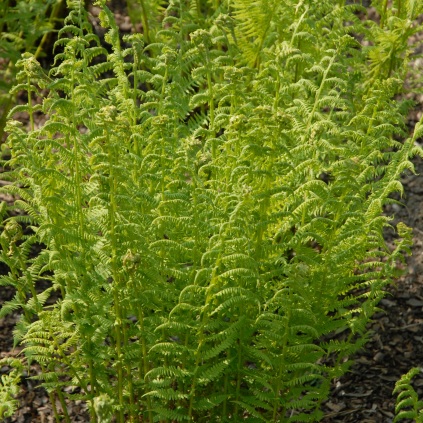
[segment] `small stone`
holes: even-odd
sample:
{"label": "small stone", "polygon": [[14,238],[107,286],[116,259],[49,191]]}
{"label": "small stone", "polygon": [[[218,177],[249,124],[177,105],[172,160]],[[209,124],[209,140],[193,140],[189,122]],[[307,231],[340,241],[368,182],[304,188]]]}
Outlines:
{"label": "small stone", "polygon": [[373,359],[375,362],[379,362],[383,361],[383,360],[385,356],[386,355],[381,352],[377,352],[374,356]]}

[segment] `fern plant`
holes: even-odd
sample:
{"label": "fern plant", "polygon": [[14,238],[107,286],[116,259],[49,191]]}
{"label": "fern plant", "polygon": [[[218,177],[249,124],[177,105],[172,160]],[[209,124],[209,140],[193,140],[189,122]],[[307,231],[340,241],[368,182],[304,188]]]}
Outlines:
{"label": "fern plant", "polygon": [[[25,91],[29,102],[10,111],[8,146],[12,154],[6,176],[12,183],[1,189],[16,196],[14,208],[26,213],[4,219],[1,260],[12,270],[0,283],[16,287],[16,297],[2,307],[0,317],[20,307],[23,313],[15,332],[15,342],[23,344],[27,359],[39,361],[44,371],[39,378],[53,402],[60,400],[66,422],[66,401],[86,400],[92,421],[136,422],[217,421],[281,422],[318,421],[321,417],[320,405],[329,392],[330,381],[347,371],[352,354],[366,342],[366,326],[411,243],[410,229],[400,222],[395,248],[388,247],[382,236],[391,219],[381,213],[395,191],[402,193],[401,173],[414,170],[409,158],[423,152],[415,145],[423,131],[421,121],[408,138],[405,123],[406,106],[393,98],[400,92],[406,63],[392,67],[389,75],[371,70],[374,57],[360,46],[359,35],[375,41],[375,25],[357,19],[358,5],[290,1],[283,7],[276,1],[221,1],[208,4],[171,0],[158,17],[156,12],[146,15],[151,33],[120,35],[111,10],[100,0],[100,21],[107,31],[104,46],[92,31],[83,3],[75,0],[60,32],[54,66],[47,75],[32,54],[27,54],[17,63],[19,83],[12,92]],[[18,111],[28,114],[29,129],[12,118]],[[34,242],[45,246],[35,259],[28,254]],[[40,294],[36,282],[48,279],[52,286]],[[44,114],[46,123],[36,128],[33,113]],[[59,298],[53,305],[45,306],[53,290]],[[331,339],[343,332],[342,340]]]}
{"label": "fern plant", "polygon": [[418,397],[411,383],[412,378],[420,373],[421,369],[417,368],[413,368],[406,374],[401,377],[396,383],[393,393],[397,395],[396,414],[394,422],[400,421],[406,419],[412,419],[417,423],[423,422],[423,403]]}
{"label": "fern plant", "polygon": [[0,379],[0,399],[1,403],[0,408],[0,418],[12,417],[18,406],[18,400],[13,398],[19,393],[19,384],[23,368],[21,361],[19,359],[3,358],[0,362],[1,366],[9,366],[13,369],[7,374],[3,374]]}
{"label": "fern plant", "polygon": [[63,11],[65,4],[64,0],[44,0],[18,1],[14,2],[6,0],[0,4],[0,79],[0,140],[3,141],[4,135],[4,131],[8,113],[15,103],[15,97],[8,93],[16,82],[15,78],[16,74],[16,63],[19,59],[21,54],[25,52],[31,52],[35,54],[35,57],[40,57],[44,52],[49,36],[53,30]]}

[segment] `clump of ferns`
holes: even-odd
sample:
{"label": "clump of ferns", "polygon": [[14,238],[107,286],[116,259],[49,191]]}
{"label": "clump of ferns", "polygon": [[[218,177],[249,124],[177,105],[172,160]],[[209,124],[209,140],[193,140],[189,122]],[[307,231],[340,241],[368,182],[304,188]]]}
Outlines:
{"label": "clump of ferns", "polygon": [[[259,21],[269,23],[268,28],[253,28],[250,17],[261,11],[258,6],[248,15],[248,2],[239,1],[207,26],[198,9],[181,2],[172,2],[153,44],[138,34],[127,36],[122,44],[112,14],[101,1],[101,18],[112,53],[103,49],[87,27],[83,9],[78,6],[66,23],[59,45],[64,47],[50,76],[45,75],[30,56],[22,60],[24,88],[47,87],[51,92],[41,108],[50,118],[42,128],[27,132],[11,121],[11,143],[16,174],[26,187],[11,186],[8,191],[23,194],[21,207],[28,211],[36,235],[47,247],[31,265],[33,281],[51,271],[53,285],[62,291],[62,299],[49,309],[39,310],[38,320],[26,325],[23,334],[28,354],[44,363],[48,389],[61,400],[65,372],[81,390],[80,398],[89,402],[92,421],[114,413],[118,421],[142,419],[149,421],[210,421],[217,416],[223,420],[278,421],[319,420],[319,406],[328,392],[330,380],[346,371],[349,357],[364,343],[362,333],[393,273],[392,268],[410,241],[407,227],[397,227],[401,238],[393,252],[387,249],[381,234],[389,220],[380,214],[391,193],[403,189],[397,179],[405,169],[413,170],[408,158],[421,152],[413,143],[421,134],[421,127],[403,144],[393,140],[403,121],[400,108],[391,101],[399,86],[393,78],[364,86],[356,42],[339,23],[346,14],[327,13],[325,25],[333,21],[337,40],[328,37],[314,53],[300,46],[307,37],[320,40],[310,22],[317,11],[301,3],[284,17],[280,8],[275,18],[266,7]],[[235,27],[243,20],[256,39],[250,50]],[[272,32],[278,19],[292,20],[292,32]],[[325,335],[346,332],[343,341],[326,342]],[[104,65],[93,64],[93,58],[105,56]],[[350,96],[351,87],[367,96]],[[333,357],[333,364],[323,364],[327,356]],[[32,113],[31,103],[22,110]]]}

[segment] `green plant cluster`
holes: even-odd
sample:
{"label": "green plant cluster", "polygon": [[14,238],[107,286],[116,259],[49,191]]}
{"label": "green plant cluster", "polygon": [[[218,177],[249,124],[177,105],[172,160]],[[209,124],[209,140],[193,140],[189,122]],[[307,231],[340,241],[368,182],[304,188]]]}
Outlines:
{"label": "green plant cluster", "polygon": [[15,104],[15,96],[8,93],[16,82],[16,63],[20,58],[22,52],[33,52],[35,57],[39,57],[43,54],[50,34],[51,34],[65,4],[65,0],[3,0],[0,4],[0,143],[3,139],[5,126],[8,113]]}
{"label": "green plant cluster", "polygon": [[11,417],[16,411],[19,401],[14,398],[19,392],[19,384],[23,370],[23,366],[20,360],[16,358],[4,358],[0,360],[0,366],[6,366],[12,368],[8,374],[3,374],[0,378],[0,417]]}
{"label": "green plant cluster", "polygon": [[418,396],[411,383],[411,380],[423,370],[416,367],[413,368],[396,382],[394,392],[392,393],[397,394],[396,410],[396,416],[393,423],[406,419],[412,419],[417,423],[423,423],[423,401],[419,400]]}
{"label": "green plant cluster", "polygon": [[[0,318],[17,309],[23,312],[15,331],[15,342],[23,345],[26,358],[40,362],[43,372],[39,378],[54,403],[59,400],[67,422],[66,401],[82,400],[88,403],[92,421],[145,422],[286,422],[317,421],[322,417],[320,406],[328,394],[331,381],[348,370],[350,356],[366,342],[366,326],[411,243],[410,229],[400,222],[394,248],[389,247],[382,236],[391,219],[381,213],[395,192],[402,193],[401,174],[414,168],[409,158],[422,152],[415,142],[423,135],[422,121],[409,138],[404,119],[411,104],[395,100],[401,92],[412,48],[407,39],[422,29],[415,20],[423,11],[420,1],[374,2],[382,17],[378,24],[365,18],[366,8],[343,1],[274,0],[152,1],[138,1],[143,32],[122,36],[105,1],[99,1],[101,25],[107,29],[104,45],[93,32],[82,1],[68,2],[71,10],[59,34],[54,65],[48,75],[29,52],[16,63],[18,83],[11,92],[27,92],[28,103],[14,107],[7,125],[10,171],[2,176],[12,182],[1,190],[17,197],[13,209],[26,212],[9,216],[3,203],[0,260],[11,269],[0,284],[16,287],[16,296],[1,308]],[[18,111],[28,114],[28,126],[12,118]],[[39,281],[51,281],[51,286],[40,293]],[[36,127],[35,114],[44,116],[42,125]],[[34,258],[30,251],[41,245],[41,252]]]}

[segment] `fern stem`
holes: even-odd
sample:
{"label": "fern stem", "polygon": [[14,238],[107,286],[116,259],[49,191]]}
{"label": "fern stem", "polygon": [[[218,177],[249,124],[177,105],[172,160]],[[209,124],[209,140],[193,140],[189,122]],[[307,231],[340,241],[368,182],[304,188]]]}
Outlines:
{"label": "fern stem", "polygon": [[237,379],[236,384],[235,399],[234,420],[236,422],[238,422],[239,418],[238,414],[239,410],[240,389],[241,385],[242,375],[242,358],[241,347],[241,343],[240,339],[237,340],[238,346],[238,350],[237,371]]}
{"label": "fern stem", "polygon": [[[75,204],[76,212],[78,220],[79,243],[80,251],[83,252],[84,225],[83,217],[82,212],[82,201],[81,186],[82,180],[80,172],[79,155],[79,146],[78,137],[74,136],[73,139],[73,148],[75,165],[74,169],[75,189],[76,199]],[[78,132],[76,125],[76,119],[75,106],[72,101],[72,126],[75,131]],[[74,72],[72,72],[71,89],[71,98],[74,99],[75,97],[74,93],[75,89],[75,77]]]}
{"label": "fern stem", "polygon": [[114,309],[115,317],[115,323],[114,327],[115,333],[116,363],[118,382],[118,392],[119,408],[117,418],[119,423],[123,423],[124,419],[123,408],[124,410],[123,387],[122,345],[122,340],[121,336],[122,328],[122,313],[119,296],[120,290],[120,278],[117,261],[117,249],[116,226],[115,218],[117,213],[116,195],[117,191],[117,181],[114,169],[115,153],[109,136],[109,132],[106,129],[106,142],[108,147],[109,175],[109,226],[111,246],[111,269],[114,283],[113,290]]}
{"label": "fern stem", "polygon": [[[225,397],[224,401],[223,399],[222,410],[222,417],[223,415],[225,419],[227,415],[227,403],[229,379],[229,372],[226,372],[224,382],[224,388],[223,390]],[[228,353],[228,362],[230,358]]]}
{"label": "fern stem", "polygon": [[[299,78],[300,70],[300,64],[298,61],[295,65],[294,79],[294,83],[298,82]],[[298,45],[298,49],[301,49],[301,40],[299,40]]]}
{"label": "fern stem", "polygon": [[[378,101],[374,107],[372,115],[370,119],[369,118],[369,122],[366,133],[368,135],[370,135],[374,125],[378,112],[380,106],[379,101]],[[366,147],[364,146],[362,145],[362,147]]]}
{"label": "fern stem", "polygon": [[[55,391],[51,391],[48,393],[51,406],[52,404],[53,413],[56,423],[60,423],[61,421],[57,408],[56,404],[56,400],[54,394]],[[43,371],[44,373],[44,370]]]}
{"label": "fern stem", "polygon": [[58,342],[57,337],[54,332],[50,331],[50,337],[55,340],[54,341],[53,340],[55,348],[56,347],[63,362],[68,367],[70,371],[83,389],[87,392],[88,392],[88,388],[87,384],[78,374],[78,373],[68,358],[60,343]]}
{"label": "fern stem", "polygon": [[[48,23],[52,25],[53,28],[54,26],[54,20],[56,20],[61,12],[64,2],[63,0],[59,0],[54,5],[48,21]],[[50,31],[46,32],[45,32],[39,44],[38,44],[36,52],[34,53],[34,57],[37,58],[39,57],[42,51],[44,46],[51,35]]]}
{"label": "fern stem", "polygon": [[[209,126],[213,133],[213,138],[214,136],[214,129],[215,113],[215,109],[213,91],[213,86],[211,74],[209,67],[209,58],[208,53],[206,48],[206,58],[207,74],[208,96],[209,100],[208,101],[209,108],[210,120]],[[216,160],[216,152],[217,148],[216,143],[217,142],[213,141],[212,148],[212,158]]]}
{"label": "fern stem", "polygon": [[193,202],[194,227],[194,232],[195,230],[194,237],[195,247],[193,251],[193,260],[192,273],[194,276],[196,269],[200,267],[201,263],[200,235],[201,236],[199,228],[200,223],[198,209],[197,203],[198,204],[197,194],[196,189],[197,191],[197,185],[195,179],[193,181],[193,192],[192,196]]}
{"label": "fern stem", "polygon": [[[16,289],[16,294],[20,302],[25,320],[29,323],[31,320],[31,316],[28,311],[27,304],[27,293],[23,288],[21,283],[19,283],[20,276],[18,267],[13,265],[9,265],[10,272],[14,281],[14,285]],[[15,254],[19,254],[19,252],[15,250]],[[24,270],[26,266],[21,269]]]}
{"label": "fern stem", "polygon": [[[130,362],[127,362],[126,369],[126,375],[129,394],[129,419],[130,423],[134,423],[135,421],[134,404],[135,406],[134,397],[134,391],[133,380]],[[128,331],[126,325],[124,325],[123,328],[124,346],[126,347],[128,344]]]}
{"label": "fern stem", "polygon": [[3,139],[4,131],[7,119],[7,116],[15,101],[15,97],[10,94],[7,97],[7,99],[2,107],[2,113],[0,117],[0,144],[4,143],[3,142]]}
{"label": "fern stem", "polygon": [[[49,393],[49,398],[52,405],[53,411],[53,413],[55,417],[56,422],[60,422],[61,421],[60,416],[57,409],[55,396],[54,393],[56,393],[58,397],[60,403],[64,414],[66,423],[71,423],[69,415],[67,409],[66,403],[64,399],[63,394],[60,389],[60,387],[55,387],[52,392],[51,390]],[[42,364],[41,363],[42,374],[46,373],[46,369],[44,365]],[[56,339],[54,342],[56,346],[57,344]],[[55,374],[56,378],[58,377]]]}
{"label": "fern stem", "polygon": [[42,306],[39,301],[38,298],[38,296],[35,289],[30,272],[27,272],[26,275],[27,280],[29,280],[29,283],[28,283],[31,294],[34,300],[35,305],[35,309],[37,313],[41,311],[42,311]]}
{"label": "fern stem", "polygon": [[306,128],[305,133],[308,134],[315,113],[320,100],[321,95],[329,73],[336,58],[336,55],[333,55],[330,60],[328,65],[323,74],[322,80],[318,90],[317,90],[313,107],[306,124]]}
{"label": "fern stem", "polygon": [[200,328],[199,341],[197,349],[195,353],[195,366],[192,378],[192,381],[190,389],[190,399],[188,413],[188,417],[190,421],[194,421],[193,418],[193,408],[194,404],[195,394],[197,383],[197,374],[199,369],[200,363],[202,356],[202,351],[204,343],[204,327],[208,319],[208,315],[206,311],[207,309],[207,304],[203,310],[202,320]]}
{"label": "fern stem", "polygon": [[189,419],[192,420],[194,401],[197,382],[197,375],[202,357],[203,353],[202,349],[205,342],[205,326],[209,319],[209,314],[208,309],[210,304],[213,299],[213,294],[214,288],[216,284],[217,278],[217,273],[221,260],[221,254],[220,252],[213,269],[210,284],[206,298],[205,303],[202,310],[202,314],[200,326],[198,335],[198,346],[195,352],[195,366],[191,385],[190,390],[190,400],[188,414]]}
{"label": "fern stem", "polygon": [[[164,193],[165,189],[165,156],[166,152],[165,147],[165,134],[163,130],[163,125],[167,125],[165,120],[162,126],[161,124],[159,129],[160,135],[160,149],[161,147],[160,156],[160,161],[161,177],[160,181],[161,199],[163,202],[165,199]],[[160,102],[161,105],[164,104],[165,92],[168,76],[168,66],[166,66],[165,73],[163,78],[160,97],[161,97]],[[159,116],[163,116],[164,112],[161,107],[159,110]]]}
{"label": "fern stem", "polygon": [[59,389],[56,390],[56,391],[62,408],[66,423],[71,423],[70,417],[68,413],[67,406],[61,390]]}
{"label": "fern stem", "polygon": [[96,395],[96,383],[93,366],[93,361],[91,358],[89,361],[89,373],[91,389],[91,394],[92,400],[91,398],[90,417],[92,421],[96,421],[96,413],[95,411],[93,399]]}
{"label": "fern stem", "polygon": [[273,104],[273,113],[277,113],[277,111],[279,106],[279,102],[281,83],[280,76],[280,72],[277,72],[276,81],[275,94],[275,98]]}
{"label": "fern stem", "polygon": [[[285,361],[287,350],[289,334],[289,328],[291,319],[291,315],[292,311],[290,306],[286,311],[286,319],[284,327],[284,333],[282,341],[282,349],[281,353],[279,357],[279,361],[278,372],[276,378],[276,385],[274,389],[274,393],[273,414],[272,419],[274,423],[279,423],[278,411],[280,404],[280,396],[281,384],[284,379],[283,376],[285,372]],[[285,407],[283,407],[283,411],[279,414],[283,416],[285,415]],[[289,298],[291,298],[291,290],[289,290]]]}
{"label": "fern stem", "polygon": [[147,13],[145,4],[145,0],[138,0],[140,1],[141,9],[141,16],[143,28],[143,34],[147,45],[148,44],[150,43],[150,31]]}
{"label": "fern stem", "polygon": [[387,16],[388,0],[384,0],[384,2],[381,16],[380,21],[380,28],[383,28],[386,20]]}
{"label": "fern stem", "polygon": [[[138,67],[138,62],[141,60],[138,56],[138,50],[135,45],[133,51],[134,56],[133,75],[134,80],[133,83],[132,102],[133,106],[132,115],[132,128],[136,127],[137,116],[136,118],[137,103],[137,99],[138,79],[137,75]],[[139,151],[138,138],[137,136],[133,137],[134,133],[132,131],[133,146],[133,150],[135,155],[139,156]]]}
{"label": "fern stem", "polygon": [[[308,7],[307,5],[306,9],[300,17],[297,24],[296,24],[290,41],[290,45],[294,47],[294,41],[301,24],[305,17],[308,12]],[[298,61],[295,65],[294,77],[293,81],[294,83],[298,82],[299,78],[300,63],[299,65]],[[299,39],[297,48],[301,51],[301,39]]]}
{"label": "fern stem", "polygon": [[197,17],[200,22],[202,18],[203,17],[201,13],[201,1],[199,0],[195,0],[196,2]]}
{"label": "fern stem", "polygon": [[390,78],[392,74],[396,59],[395,61],[395,58],[396,50],[397,49],[393,48],[390,53],[389,56],[390,57],[389,62],[389,66],[387,74],[387,78]]}
{"label": "fern stem", "polygon": [[28,104],[28,111],[30,122],[30,126],[31,132],[33,132],[35,128],[34,124],[34,120],[32,102],[32,97],[30,88],[31,82],[30,76],[28,74],[27,78],[28,90],[27,88]]}
{"label": "fern stem", "polygon": [[121,335],[120,331],[121,325],[120,311],[118,294],[117,293],[117,289],[115,289],[114,297],[116,322],[115,323],[115,337],[116,359],[116,363],[118,382],[118,398],[119,402],[118,419],[119,423],[124,423],[123,410],[124,403],[123,396],[123,379],[122,356]]}
{"label": "fern stem", "polygon": [[261,66],[260,59],[260,53],[262,53],[264,44],[265,43],[266,35],[269,30],[271,25],[272,19],[273,18],[269,17],[266,27],[263,33],[256,51],[255,56],[253,63],[253,67],[257,69],[258,70],[260,70],[260,64]]}
{"label": "fern stem", "polygon": [[[145,375],[149,372],[148,356],[147,347],[144,332],[145,334],[144,321],[144,314],[140,306],[139,311],[138,318],[140,330],[141,342],[141,357],[142,357],[140,365],[140,378],[145,387]],[[148,394],[147,398],[148,418],[149,423],[153,423],[152,406],[151,402],[151,398]]]}
{"label": "fern stem", "polygon": [[[85,255],[84,241],[85,233],[85,227],[83,215],[82,194],[81,188],[82,182],[82,177],[80,167],[80,151],[79,139],[75,134],[79,132],[76,123],[76,114],[75,105],[72,101],[72,126],[75,132],[73,138],[74,168],[74,176],[75,184],[74,182],[75,196],[75,206],[78,222],[78,236],[79,249],[81,256]],[[93,364],[91,358],[88,362],[88,372],[91,386],[90,399],[91,405],[90,410],[91,420],[96,419],[94,404],[95,388],[96,383],[95,382]],[[76,84],[74,71],[72,68],[71,79],[71,99],[75,99],[75,88]],[[78,15],[80,32],[82,32],[82,12],[80,6]],[[85,342],[91,343],[90,339],[85,339]],[[58,14],[58,10],[54,12]],[[85,391],[87,387],[85,383]],[[78,379],[80,378],[76,375]]]}

